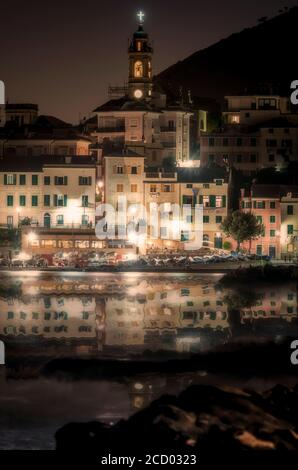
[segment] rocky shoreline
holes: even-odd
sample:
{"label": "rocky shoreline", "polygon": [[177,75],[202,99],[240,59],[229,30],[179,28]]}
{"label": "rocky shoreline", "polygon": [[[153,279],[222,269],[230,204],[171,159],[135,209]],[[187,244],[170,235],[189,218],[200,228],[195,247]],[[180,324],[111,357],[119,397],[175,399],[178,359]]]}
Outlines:
{"label": "rocky shoreline", "polygon": [[108,451],[116,452],[125,448],[127,453],[137,449],[147,452],[162,452],[175,451],[202,454],[217,452],[222,453],[244,451],[249,452],[298,451],[298,384],[293,389],[280,385],[262,393],[249,390],[205,385],[192,385],[177,397],[166,395],[155,401],[147,408],[136,413],[127,420],[123,420],[112,426],[100,422],[78,423],[71,423],[58,430],[56,434],[56,449],[60,451],[83,452],[92,455],[102,455]]}

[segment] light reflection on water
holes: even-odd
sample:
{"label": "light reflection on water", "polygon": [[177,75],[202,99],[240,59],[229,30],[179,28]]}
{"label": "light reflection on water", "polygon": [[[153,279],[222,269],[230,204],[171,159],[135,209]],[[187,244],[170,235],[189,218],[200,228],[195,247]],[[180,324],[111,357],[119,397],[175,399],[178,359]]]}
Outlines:
{"label": "light reflection on water", "polygon": [[[85,379],[76,381],[68,377],[46,378],[42,373],[44,366],[53,359],[67,357],[128,359],[133,356],[146,357],[146,352],[166,352],[169,356],[184,353],[190,354],[214,349],[239,338],[243,341],[250,337],[273,339],[277,336],[297,336],[297,286],[295,282],[274,286],[251,286],[226,289],[219,284],[222,275],[206,274],[139,274],[25,273],[9,273],[0,277],[0,339],[6,343],[6,367],[0,367],[0,448],[53,448],[53,431],[69,421],[86,421],[94,419],[114,421],[127,416],[164,393],[177,393],[191,383],[231,382],[229,378],[210,377],[197,372],[178,374],[148,374],[136,377],[89,381]],[[238,324],[233,323],[231,311],[239,311]],[[260,388],[270,384],[260,383]]]}

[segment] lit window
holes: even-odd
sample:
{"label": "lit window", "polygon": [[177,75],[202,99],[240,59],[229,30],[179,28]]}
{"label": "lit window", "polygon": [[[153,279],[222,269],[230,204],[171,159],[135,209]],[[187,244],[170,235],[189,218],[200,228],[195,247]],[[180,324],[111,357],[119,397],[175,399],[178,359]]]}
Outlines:
{"label": "lit window", "polygon": [[203,206],[205,207],[209,207],[210,205],[210,200],[209,196],[203,196]]}
{"label": "lit window", "polygon": [[89,241],[87,240],[76,240],[75,243],[75,247],[77,248],[84,249],[89,248]]}
{"label": "lit window", "polygon": [[116,190],[118,193],[122,193],[123,191],[123,184],[117,184]]}
{"label": "lit window", "polygon": [[240,116],[238,115],[232,115],[231,118],[231,123],[235,124],[239,124],[240,122]]}
{"label": "lit window", "polygon": [[41,245],[39,246],[46,248],[46,247],[50,248],[54,247],[55,249],[56,245],[56,241],[55,240],[47,239],[43,239],[45,240],[41,240]]}
{"label": "lit window", "polygon": [[222,196],[216,196],[216,207],[218,208],[222,207]]}
{"label": "lit window", "polygon": [[143,63],[140,61],[136,61],[134,65],[134,76],[138,78],[144,77],[143,76]]}
{"label": "lit window", "polygon": [[7,185],[15,185],[16,183],[16,175],[10,174],[6,174],[8,175],[4,175],[4,184]]}
{"label": "lit window", "polygon": [[137,184],[131,184],[131,191],[132,193],[136,193],[138,189],[138,188]]}

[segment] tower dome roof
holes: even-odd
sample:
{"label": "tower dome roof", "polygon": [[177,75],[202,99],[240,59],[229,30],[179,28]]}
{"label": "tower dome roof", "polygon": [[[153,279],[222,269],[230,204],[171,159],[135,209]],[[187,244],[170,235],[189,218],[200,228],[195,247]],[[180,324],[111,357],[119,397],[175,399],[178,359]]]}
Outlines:
{"label": "tower dome roof", "polygon": [[136,38],[141,39],[139,38],[144,38],[144,39],[148,38],[148,35],[144,30],[142,25],[139,25],[138,30],[134,33],[133,37]]}
{"label": "tower dome roof", "polygon": [[137,41],[141,41],[142,45],[142,49],[141,47],[142,52],[147,52],[152,53],[153,49],[149,41],[149,37],[147,33],[144,30],[142,25],[139,25],[138,30],[134,33],[131,41],[129,47],[128,52],[137,52],[141,51],[137,48]]}

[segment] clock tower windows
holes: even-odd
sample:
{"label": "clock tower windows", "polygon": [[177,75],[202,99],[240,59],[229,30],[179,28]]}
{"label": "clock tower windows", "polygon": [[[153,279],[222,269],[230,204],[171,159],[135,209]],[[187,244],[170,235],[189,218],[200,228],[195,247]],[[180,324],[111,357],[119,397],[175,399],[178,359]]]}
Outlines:
{"label": "clock tower windows", "polygon": [[142,78],[143,76],[143,65],[142,61],[138,60],[137,60],[134,65],[134,77],[137,78]]}

